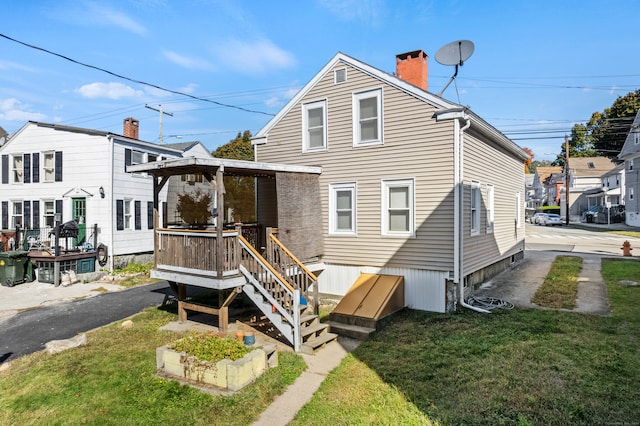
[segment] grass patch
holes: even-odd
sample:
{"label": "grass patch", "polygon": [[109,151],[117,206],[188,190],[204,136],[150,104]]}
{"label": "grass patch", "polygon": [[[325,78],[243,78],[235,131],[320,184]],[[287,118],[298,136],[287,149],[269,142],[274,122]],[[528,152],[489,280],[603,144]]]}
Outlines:
{"label": "grass patch", "polygon": [[517,309],[485,315],[468,311],[458,314],[441,314],[407,311],[398,315],[345,359],[339,368],[331,372],[310,403],[299,412],[294,425],[325,424],[327,419],[336,419],[335,424],[425,424],[462,425],[558,425],[637,424],[637,415],[640,411],[640,371],[636,358],[640,347],[640,287],[620,284],[624,280],[640,281],[640,261],[602,259],[602,271],[614,316],[602,317],[557,310]]}
{"label": "grass patch", "polygon": [[533,296],[532,302],[540,306],[551,308],[573,309],[575,306],[575,302],[577,294],[578,280],[579,274],[582,268],[582,258],[575,256],[558,256],[554,261],[548,274],[543,283]]}
{"label": "grass patch", "polygon": [[40,351],[13,361],[11,368],[0,374],[0,424],[66,425],[71,424],[135,425],[173,424],[178,425],[250,425],[257,417],[306,367],[302,358],[292,353],[280,353],[279,367],[268,370],[252,385],[229,397],[213,396],[184,385],[156,377],[155,349],[179,338],[180,334],[159,330],[159,327],[174,319],[176,315],[156,309],[150,309],[133,318],[134,327],[123,329],[118,323],[89,333],[87,346],[52,355]]}
{"label": "grass patch", "polygon": [[147,263],[131,263],[122,268],[114,270],[114,274],[123,278],[116,281],[116,283],[124,287],[130,288],[135,286],[157,282],[161,280],[150,278],[150,272],[153,267],[153,262]]}

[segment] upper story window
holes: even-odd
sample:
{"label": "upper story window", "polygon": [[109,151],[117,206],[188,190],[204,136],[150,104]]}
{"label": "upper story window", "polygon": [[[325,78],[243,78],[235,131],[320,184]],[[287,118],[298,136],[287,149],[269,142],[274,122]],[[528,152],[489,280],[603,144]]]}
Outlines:
{"label": "upper story window", "polygon": [[383,236],[388,236],[411,237],[415,236],[415,227],[414,183],[414,179],[401,179],[397,180],[382,180],[382,220],[381,231]]}
{"label": "upper story window", "polygon": [[330,189],[329,200],[330,206],[329,210],[330,214],[329,221],[329,233],[336,235],[356,235],[356,183],[341,183],[339,184],[331,184]]}
{"label": "upper story window", "polygon": [[14,183],[24,183],[24,177],[23,154],[17,154],[12,156],[12,174]]}
{"label": "upper story window", "polygon": [[471,189],[470,200],[471,204],[470,208],[470,212],[471,230],[470,228],[471,235],[478,235],[480,231],[480,208],[481,202],[480,183],[474,180],[471,185]]}
{"label": "upper story window", "polygon": [[322,100],[305,104],[302,107],[303,115],[302,119],[303,123],[303,152],[318,151],[323,151],[327,149],[327,120],[326,101]]}
{"label": "upper story window", "polygon": [[353,146],[360,146],[383,144],[382,129],[382,89],[376,89],[374,90],[353,94],[353,123],[354,127],[353,132]]}
{"label": "upper story window", "polygon": [[633,170],[634,162],[634,161],[635,160],[632,159],[628,160],[629,169],[630,171]]}
{"label": "upper story window", "polygon": [[44,182],[58,182],[62,181],[62,151],[51,151],[49,152],[43,152],[43,170]]}
{"label": "upper story window", "polygon": [[347,69],[345,68],[340,68],[342,69],[338,69],[334,70],[334,80],[335,84],[338,84],[343,83],[347,81]]}

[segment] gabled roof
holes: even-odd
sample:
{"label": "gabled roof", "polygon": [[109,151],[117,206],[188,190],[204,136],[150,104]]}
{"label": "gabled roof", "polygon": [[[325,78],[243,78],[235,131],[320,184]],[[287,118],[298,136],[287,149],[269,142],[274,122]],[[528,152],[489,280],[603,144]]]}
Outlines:
{"label": "gabled roof", "polygon": [[571,170],[571,174],[575,177],[599,177],[613,169],[616,165],[612,160],[606,157],[575,157],[569,159],[569,167]]}
{"label": "gabled roof", "polygon": [[286,116],[289,112],[306,94],[340,62],[344,63],[352,67],[435,107],[443,115],[449,114],[458,119],[460,114],[464,114],[466,118],[471,118],[472,125],[480,132],[488,136],[508,150],[519,156],[525,161],[530,156],[520,147],[496,129],[466,107],[451,102],[439,96],[422,89],[397,77],[340,52],[338,52],[268,123],[251,139],[254,144],[265,143],[270,130]]}
{"label": "gabled roof", "polygon": [[562,167],[560,166],[538,166],[535,172],[538,176],[539,182],[541,183],[545,183],[545,182],[552,174],[557,173],[561,173],[562,171]]}
{"label": "gabled roof", "polygon": [[619,159],[623,160],[626,158],[640,153],[640,110],[638,110],[625,141],[622,149],[618,156]]}
{"label": "gabled roof", "polygon": [[[5,145],[0,148],[1,149],[8,145],[29,126],[34,126],[53,129],[54,130],[76,133],[80,133],[93,136],[112,137],[125,142],[142,147],[151,148],[156,150],[160,149],[178,154],[181,154],[198,142],[190,142],[188,147],[185,149],[181,149],[181,147],[169,144],[165,145],[161,145],[136,139],[125,137],[125,136],[109,132],[99,130],[47,123],[32,121],[28,121],[22,128],[12,135]],[[181,144],[173,144],[177,145]]]}

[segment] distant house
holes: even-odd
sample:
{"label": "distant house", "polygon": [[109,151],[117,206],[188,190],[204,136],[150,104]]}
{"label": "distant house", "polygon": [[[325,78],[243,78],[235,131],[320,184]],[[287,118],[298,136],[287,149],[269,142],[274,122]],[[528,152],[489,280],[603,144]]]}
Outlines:
{"label": "distant house", "polygon": [[549,205],[556,205],[552,202],[554,199],[553,195],[549,198],[548,181],[552,174],[562,172],[562,167],[558,166],[540,166],[535,169],[532,186],[534,192],[533,199],[535,203],[535,207],[539,207],[546,204]]}
{"label": "distant house", "polygon": [[624,161],[624,170],[625,176],[624,189],[625,187],[624,195],[626,214],[626,223],[631,226],[640,226],[640,204],[637,197],[640,196],[640,178],[638,175],[638,167],[640,167],[640,131],[640,111],[638,111],[635,117],[622,149],[617,159]]}
{"label": "distant house", "polygon": [[[569,160],[569,179],[570,183],[569,198],[569,202],[570,216],[579,217],[583,211],[587,210],[590,206],[589,196],[593,190],[600,190],[602,187],[602,177],[611,172],[616,166],[615,162],[606,157],[576,157]],[[559,203],[563,207],[563,201]]]}
{"label": "distant house", "polygon": [[[473,286],[522,257],[524,250],[525,184],[523,164],[528,154],[475,113],[428,91],[427,56],[422,50],[396,55],[396,73],[392,75],[342,53],[336,54],[253,139],[257,161],[322,167],[318,179],[320,199],[317,205],[322,221],[321,233],[304,236],[308,240],[320,240],[322,249],[315,254],[326,267],[319,277],[320,293],[343,296],[361,272],[404,275],[406,305],[416,309],[442,312],[454,310],[458,303],[463,305]],[[266,226],[274,226],[276,219],[267,215],[268,200],[273,199],[273,188],[258,184],[258,220]]]}
{"label": "distant house", "polygon": [[[79,228],[78,237],[69,243],[73,247],[96,241],[107,246],[109,253],[109,267],[117,266],[121,259],[134,255],[153,252],[153,178],[145,173],[131,174],[124,172],[127,165],[151,162],[161,159],[180,158],[184,156],[211,157],[206,148],[199,142],[176,145],[160,145],[138,140],[138,120],[129,118],[124,120],[124,136],[103,131],[29,121],[0,148],[0,231],[5,236],[14,233],[18,227],[26,237],[30,235],[49,243],[49,234],[55,224],[76,220]],[[162,200],[165,214],[174,216],[175,206],[167,205],[166,191]],[[184,182],[182,186],[190,187],[189,182]],[[96,236],[93,225],[98,225]]]}

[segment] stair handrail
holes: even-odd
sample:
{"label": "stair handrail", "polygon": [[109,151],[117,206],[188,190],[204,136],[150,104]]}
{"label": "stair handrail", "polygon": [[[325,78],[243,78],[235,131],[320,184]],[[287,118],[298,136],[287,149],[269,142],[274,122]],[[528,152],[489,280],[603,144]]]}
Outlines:
{"label": "stair handrail", "polygon": [[[293,264],[297,269],[296,274],[291,274],[287,271],[292,267],[289,265],[282,266],[272,255],[273,252],[267,243],[267,259],[271,265],[277,266],[280,272],[294,288],[298,288],[307,300],[309,299],[308,289],[313,285],[314,291],[313,297],[314,303],[313,302],[314,313],[317,315],[319,311],[317,277],[313,272],[309,270],[305,264],[301,261],[271,232],[267,232],[269,241],[275,245]],[[299,274],[302,276],[302,283],[292,277]]]}
{"label": "stair handrail", "polygon": [[[288,293],[291,298],[292,303],[290,307],[290,310],[283,306],[271,294],[271,299],[276,302],[273,306],[290,322],[293,330],[294,346],[294,351],[298,351],[301,343],[300,322],[300,291],[296,289],[254,248],[240,233],[237,237],[241,248],[251,255],[256,262],[268,273],[273,276],[278,284]],[[261,292],[270,293],[265,287],[259,289]],[[263,284],[254,278],[251,282],[255,285],[254,281]],[[243,270],[247,270],[243,264]]]}

